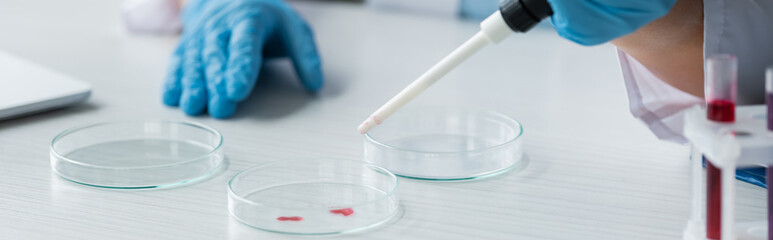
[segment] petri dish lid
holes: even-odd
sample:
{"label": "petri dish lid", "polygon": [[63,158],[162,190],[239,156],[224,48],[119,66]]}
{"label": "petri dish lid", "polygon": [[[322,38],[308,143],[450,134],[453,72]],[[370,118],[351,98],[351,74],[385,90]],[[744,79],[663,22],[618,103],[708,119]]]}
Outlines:
{"label": "petri dish lid", "polygon": [[142,121],[108,122],[89,124],[68,129],[54,137],[50,146],[50,157],[52,169],[60,176],[68,180],[81,184],[98,187],[126,189],[170,187],[201,179],[213,173],[222,165],[224,158],[222,147],[223,137],[217,130],[197,123],[168,120],[159,121]]}

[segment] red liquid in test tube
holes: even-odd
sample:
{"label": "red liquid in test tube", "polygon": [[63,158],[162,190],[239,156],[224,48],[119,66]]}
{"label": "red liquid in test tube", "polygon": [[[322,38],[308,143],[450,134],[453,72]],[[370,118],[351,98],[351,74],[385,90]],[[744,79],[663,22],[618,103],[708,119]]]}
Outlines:
{"label": "red liquid in test tube", "polygon": [[735,103],[729,101],[723,100],[712,100],[707,103],[707,115],[708,119],[715,121],[722,122],[734,122],[735,118]]}
{"label": "red liquid in test tube", "polygon": [[720,239],[721,235],[721,199],[722,195],[721,182],[721,170],[708,161],[706,161],[706,173],[707,213],[706,217],[707,229],[706,235],[708,239]]}
{"label": "red liquid in test tube", "polygon": [[[735,111],[737,80],[737,60],[734,56],[721,54],[709,57],[706,62],[705,94],[707,110],[707,119],[718,122],[731,123],[735,121]],[[721,181],[722,170],[718,168],[707,159],[706,160],[707,213],[706,218],[706,237],[709,239],[721,239],[722,186]]]}

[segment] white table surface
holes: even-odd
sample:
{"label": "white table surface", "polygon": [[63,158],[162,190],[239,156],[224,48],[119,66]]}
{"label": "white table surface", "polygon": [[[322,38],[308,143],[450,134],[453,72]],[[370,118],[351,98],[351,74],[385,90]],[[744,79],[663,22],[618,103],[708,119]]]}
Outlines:
{"label": "white table surface", "polygon": [[[85,104],[61,110],[0,122],[0,239],[274,239],[295,238],[251,229],[230,218],[226,209],[226,182],[238,171],[255,164],[278,159],[312,157],[362,158],[362,138],[354,128],[372,111],[477,30],[476,22],[375,11],[357,4],[302,2],[293,4],[313,24],[322,56],[327,83],[316,97],[303,92],[285,60],[268,67],[252,97],[240,105],[238,115],[227,120],[185,116],[180,110],[161,105],[160,88],[169,54],[176,43],[176,36],[133,36],[123,32],[118,15],[120,0],[5,0],[0,3],[0,49],[94,84],[94,96]],[[399,190],[406,213],[398,222],[375,231],[336,237],[361,239],[678,239],[689,215],[688,152],[685,147],[659,141],[628,112],[626,93],[612,45],[584,48],[561,39],[549,28],[540,28],[524,35],[513,36],[497,46],[485,48],[408,106],[456,106],[500,111],[519,119],[525,127],[525,149],[529,165],[525,169],[482,181],[443,183],[402,179]],[[59,131],[84,122],[123,120],[128,119],[177,119],[198,121],[223,132],[228,163],[227,170],[208,180],[181,188],[136,191],[99,189],[68,182],[51,172],[48,156],[48,143]],[[737,220],[757,220],[765,218],[765,195],[763,189],[739,182]]]}

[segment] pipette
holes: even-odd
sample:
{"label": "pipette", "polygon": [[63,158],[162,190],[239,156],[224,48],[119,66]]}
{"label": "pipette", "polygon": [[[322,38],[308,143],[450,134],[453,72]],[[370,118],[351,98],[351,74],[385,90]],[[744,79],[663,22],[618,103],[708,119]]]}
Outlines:
{"label": "pipette", "polygon": [[372,114],[357,128],[360,133],[364,134],[377,125],[381,124],[383,121],[457,66],[470,56],[490,43],[498,43],[505,39],[512,32],[526,32],[543,19],[554,14],[547,0],[504,0],[499,10],[480,23],[480,31],[423,74]]}

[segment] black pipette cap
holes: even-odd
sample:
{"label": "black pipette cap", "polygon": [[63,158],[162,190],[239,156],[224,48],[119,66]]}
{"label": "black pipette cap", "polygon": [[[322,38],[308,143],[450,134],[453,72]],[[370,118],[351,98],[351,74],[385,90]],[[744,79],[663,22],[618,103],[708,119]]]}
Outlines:
{"label": "black pipette cap", "polygon": [[547,0],[504,0],[500,7],[500,13],[507,24],[513,31],[520,32],[526,32],[529,30],[543,19],[552,15],[553,13],[552,9]]}

